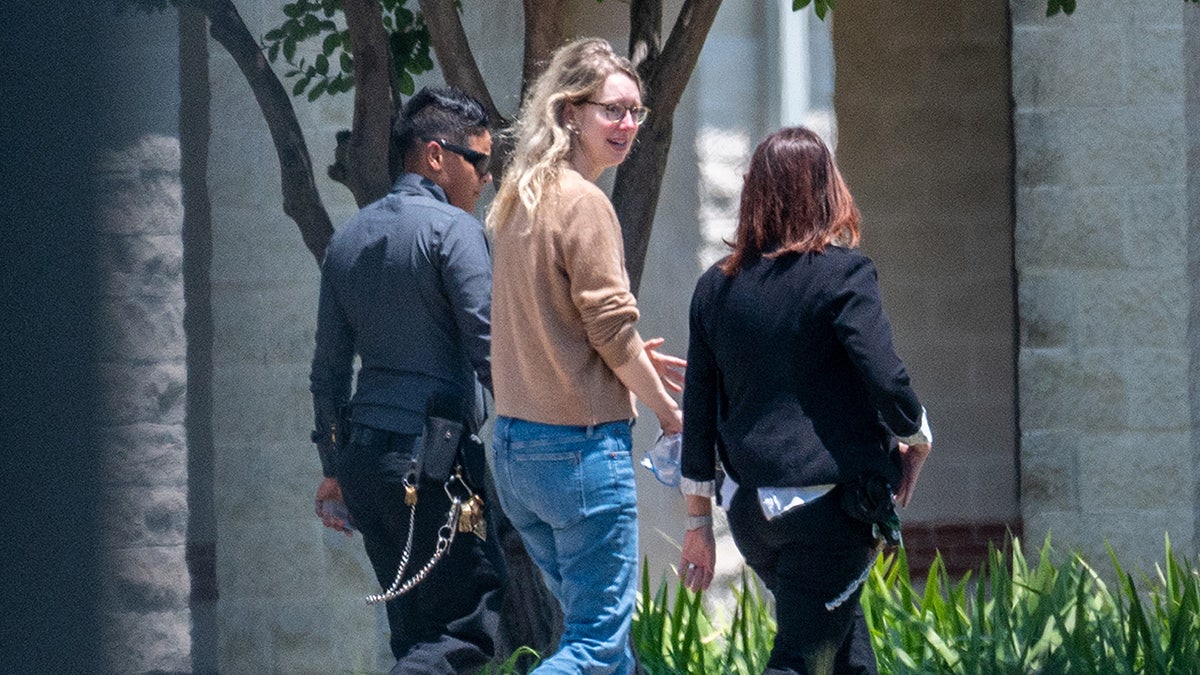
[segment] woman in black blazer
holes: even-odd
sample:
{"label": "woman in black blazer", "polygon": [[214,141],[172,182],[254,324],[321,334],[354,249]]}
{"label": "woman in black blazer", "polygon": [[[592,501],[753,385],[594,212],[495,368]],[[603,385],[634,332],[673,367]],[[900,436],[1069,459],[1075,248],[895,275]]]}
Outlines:
{"label": "woman in black blazer", "polygon": [[738,487],[729,505],[728,522],[739,551],[776,597],[778,631],[766,673],[876,673],[875,661],[858,598],[880,537],[899,538],[892,504],[907,505],[932,442],[927,419],[893,346],[890,325],[883,311],[874,264],[859,250],[859,213],[827,147],[815,133],[805,128],[785,128],[769,136],[755,151],[745,181],[733,252],[700,277],[691,303],[688,363],[684,393],[683,486],[689,511],[680,571],[688,588],[701,591],[711,582],[716,555],[710,515],[718,460]]}

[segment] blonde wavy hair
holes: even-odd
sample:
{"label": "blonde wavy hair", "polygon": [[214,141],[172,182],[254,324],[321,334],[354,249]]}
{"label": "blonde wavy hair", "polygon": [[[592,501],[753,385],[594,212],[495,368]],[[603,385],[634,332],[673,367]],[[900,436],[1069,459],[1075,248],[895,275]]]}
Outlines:
{"label": "blonde wavy hair", "polygon": [[630,77],[642,93],[642,82],[629,60],[617,54],[606,40],[595,38],[584,38],[567,43],[554,52],[546,69],[531,85],[517,121],[510,132],[515,138],[512,158],[503,175],[502,185],[487,217],[488,226],[494,229],[509,221],[519,199],[530,214],[534,213],[549,189],[556,184],[562,168],[567,162],[573,149],[573,136],[564,119],[565,106],[569,103],[581,103],[597,94],[612,73],[621,73]]}

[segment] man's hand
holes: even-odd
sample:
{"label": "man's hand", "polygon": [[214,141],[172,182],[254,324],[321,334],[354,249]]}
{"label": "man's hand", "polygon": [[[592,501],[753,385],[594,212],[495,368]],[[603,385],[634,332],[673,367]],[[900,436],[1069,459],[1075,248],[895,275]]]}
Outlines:
{"label": "man's hand", "polygon": [[644,348],[655,370],[658,374],[664,385],[668,390],[677,393],[682,391],[687,364],[686,360],[669,355],[660,353],[655,350],[666,342],[664,338],[659,337],[648,340],[644,343]]}
{"label": "man's hand", "polygon": [[325,477],[318,487],[315,499],[315,508],[316,514],[321,520],[324,526],[344,533],[349,537],[353,537],[353,531],[345,520],[332,515],[322,508],[322,502],[332,501],[344,504],[340,486],[336,479],[332,477]]}

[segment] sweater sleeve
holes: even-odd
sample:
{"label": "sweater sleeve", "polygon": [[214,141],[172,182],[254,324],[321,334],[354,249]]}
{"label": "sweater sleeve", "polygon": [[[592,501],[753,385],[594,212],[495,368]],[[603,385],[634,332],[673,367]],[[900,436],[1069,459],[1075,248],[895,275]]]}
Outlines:
{"label": "sweater sleeve", "polygon": [[867,256],[859,254],[853,257],[845,275],[845,283],[833,294],[832,305],[834,330],[867,389],[873,406],[893,434],[902,437],[913,435],[920,430],[923,410],[911,386],[909,375],[894,349],[891,326],[883,310],[875,266]]}
{"label": "sweater sleeve", "polygon": [[636,356],[643,349],[643,343],[635,328],[639,314],[635,298],[630,290],[624,259],[624,246],[619,224],[610,203],[598,188],[590,187],[566,210],[560,232],[565,273],[568,277],[572,301],[579,312],[590,344],[610,368],[615,369]]}

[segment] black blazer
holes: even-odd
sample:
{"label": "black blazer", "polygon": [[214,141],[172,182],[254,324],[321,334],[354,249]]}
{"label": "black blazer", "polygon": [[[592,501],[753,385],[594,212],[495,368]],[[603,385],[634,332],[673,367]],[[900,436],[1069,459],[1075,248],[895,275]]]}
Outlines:
{"label": "black blazer", "polygon": [[683,476],[695,481],[714,480],[716,453],[731,477],[745,487],[791,487],[846,482],[862,471],[878,471],[897,486],[900,472],[894,453],[895,439],[917,433],[923,412],[903,364],[894,351],[891,328],[882,307],[876,271],[870,259],[859,251],[831,246],[822,253],[794,254],[752,262],[731,278],[714,265],[697,282],[690,309],[690,336],[684,398]]}

